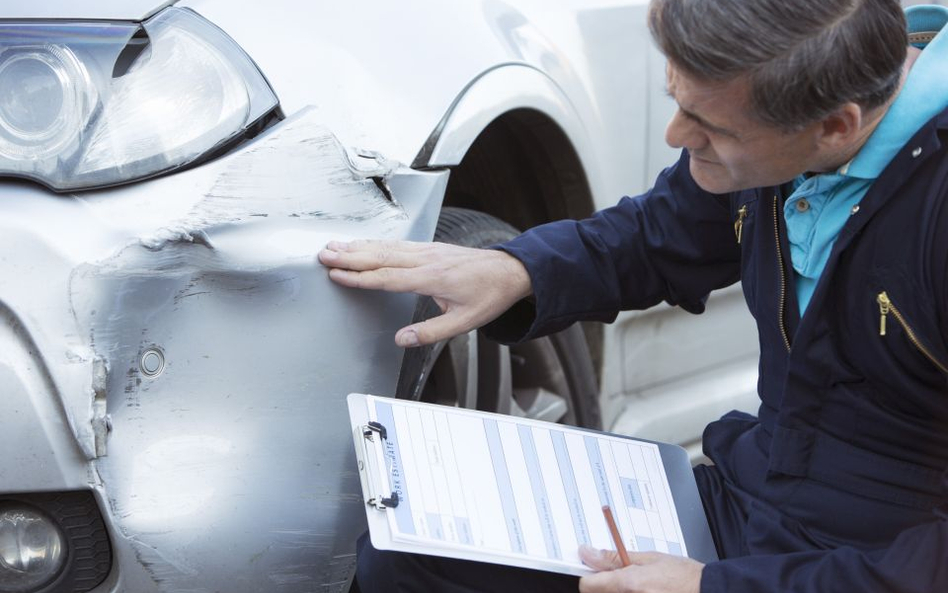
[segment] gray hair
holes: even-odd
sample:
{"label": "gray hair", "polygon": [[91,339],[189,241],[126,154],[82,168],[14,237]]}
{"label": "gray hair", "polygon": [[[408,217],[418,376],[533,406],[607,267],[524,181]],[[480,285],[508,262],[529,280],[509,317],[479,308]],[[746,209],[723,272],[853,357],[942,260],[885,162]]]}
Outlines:
{"label": "gray hair", "polygon": [[897,0],[652,0],[649,10],[649,27],[660,48],[673,65],[699,80],[726,81],[747,75],[750,82],[750,106],[756,116],[765,123],[787,130],[797,129],[822,119],[846,103],[853,102],[868,110],[884,104],[897,89],[908,43],[904,14]]}

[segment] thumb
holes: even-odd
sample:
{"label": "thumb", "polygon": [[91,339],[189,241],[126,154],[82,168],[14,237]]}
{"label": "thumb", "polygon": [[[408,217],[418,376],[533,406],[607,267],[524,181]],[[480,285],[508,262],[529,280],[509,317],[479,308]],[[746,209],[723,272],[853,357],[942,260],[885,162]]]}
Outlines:
{"label": "thumb", "polygon": [[432,344],[467,332],[474,328],[469,326],[457,312],[449,311],[438,316],[403,328],[396,333],[395,340],[397,345],[403,347],[412,347]]}
{"label": "thumb", "polygon": [[596,571],[616,570],[622,568],[622,564],[617,552],[613,551],[597,549],[584,544],[580,546],[579,553],[580,557],[584,564]]}

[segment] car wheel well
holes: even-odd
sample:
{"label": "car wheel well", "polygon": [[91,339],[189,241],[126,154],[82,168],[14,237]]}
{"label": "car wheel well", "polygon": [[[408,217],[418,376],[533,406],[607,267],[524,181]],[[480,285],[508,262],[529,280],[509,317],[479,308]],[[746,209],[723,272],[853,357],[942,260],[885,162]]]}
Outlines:
{"label": "car wheel well", "polygon": [[526,229],[555,219],[587,217],[593,210],[593,201],[587,178],[575,150],[564,132],[552,119],[534,109],[519,109],[508,112],[497,118],[480,133],[460,163],[452,169],[445,197],[445,206],[469,208],[490,214],[518,228]]}
{"label": "car wheel well", "polygon": [[[459,164],[452,169],[445,195],[444,206],[472,209],[489,214],[519,229],[525,229],[558,219],[588,217],[594,210],[594,202],[585,171],[573,146],[566,134],[551,118],[534,109],[516,109],[508,112],[495,119],[478,136]],[[584,322],[583,327],[597,375],[601,375],[603,339],[602,324]]]}

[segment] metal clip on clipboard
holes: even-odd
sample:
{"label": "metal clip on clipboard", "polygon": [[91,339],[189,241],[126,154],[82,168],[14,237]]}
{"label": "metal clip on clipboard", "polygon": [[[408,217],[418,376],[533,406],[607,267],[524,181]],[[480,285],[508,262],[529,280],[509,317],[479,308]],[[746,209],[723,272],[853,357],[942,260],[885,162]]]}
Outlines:
{"label": "metal clip on clipboard", "polygon": [[[362,445],[356,449],[362,459],[358,459],[364,494],[370,497],[366,500],[367,504],[379,510],[398,507],[399,502],[399,494],[392,489],[389,475],[384,464],[379,465],[379,457],[376,453],[376,447],[384,447],[384,442],[387,438],[387,429],[379,422],[372,421],[356,429],[356,441]],[[380,457],[384,459],[384,448]],[[392,493],[386,496],[386,492]]]}

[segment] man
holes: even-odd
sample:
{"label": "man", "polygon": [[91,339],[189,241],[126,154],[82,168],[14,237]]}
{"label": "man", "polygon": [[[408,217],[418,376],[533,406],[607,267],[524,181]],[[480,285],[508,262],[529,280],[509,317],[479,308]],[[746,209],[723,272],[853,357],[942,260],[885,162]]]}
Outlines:
{"label": "man", "polygon": [[[694,470],[721,561],[706,565],[657,553],[633,555],[633,566],[622,569],[611,555],[583,549],[584,561],[601,572],[579,581],[580,591],[717,592],[948,591],[948,184],[948,43],[948,32],[934,35],[948,20],[948,8],[920,7],[908,10],[910,38],[897,0],[653,0],[649,14],[651,31],[668,59],[668,91],[680,106],[665,134],[670,145],[684,148],[680,161],[661,174],[652,190],[580,222],[562,221],[539,227],[493,250],[481,251],[441,245],[375,243],[331,244],[319,254],[334,280],[346,286],[416,292],[433,296],[445,314],[398,331],[395,339],[403,347],[432,342],[481,326],[503,340],[526,339],[558,330],[579,319],[613,320],[618,310],[647,307],[663,300],[700,313],[708,292],[740,280],[760,333],[759,418],[733,412],[706,428],[703,447],[715,465]],[[373,551],[365,545],[359,573],[364,590],[576,590],[568,577]]]}

